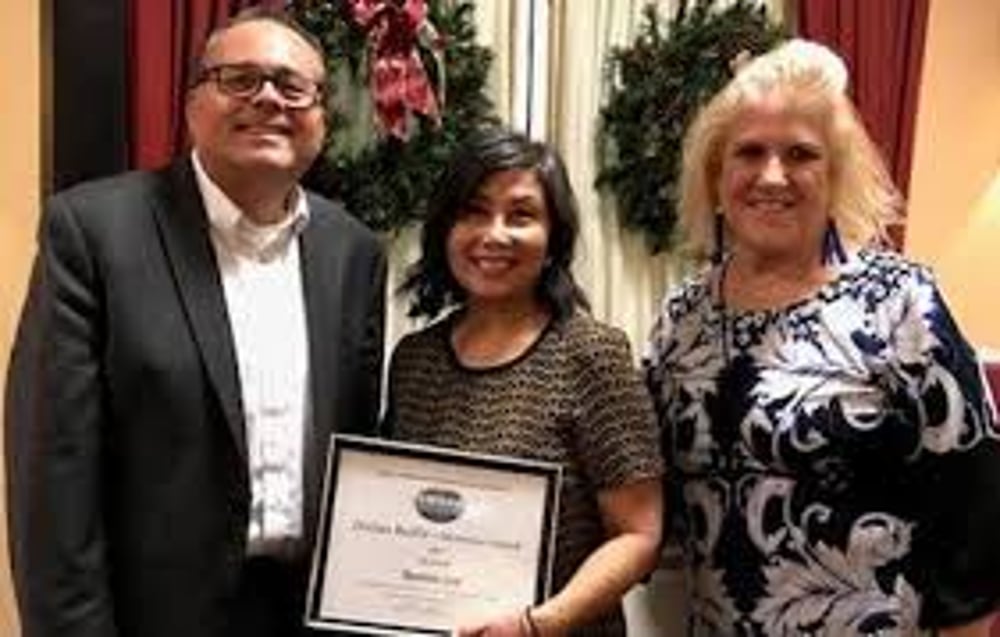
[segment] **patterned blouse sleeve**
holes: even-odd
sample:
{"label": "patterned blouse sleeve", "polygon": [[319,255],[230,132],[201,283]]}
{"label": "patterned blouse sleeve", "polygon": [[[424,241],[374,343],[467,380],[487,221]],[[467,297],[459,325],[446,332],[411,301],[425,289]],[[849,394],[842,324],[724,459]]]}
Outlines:
{"label": "patterned blouse sleeve", "polygon": [[1000,605],[1000,440],[994,408],[986,389],[983,372],[974,352],[957,327],[930,273],[922,269],[916,271],[902,319],[897,326],[894,344],[900,357],[898,375],[911,412],[921,426],[921,451],[913,466],[913,487],[921,503],[917,525],[913,530],[914,579],[922,595],[921,624],[928,626],[958,625],[987,614]]}
{"label": "patterned blouse sleeve", "polygon": [[[666,406],[666,398],[670,389],[667,384],[670,380],[669,373],[665,368],[665,359],[673,331],[673,321],[670,312],[670,301],[669,297],[663,301],[661,311],[654,323],[642,357],[642,375],[648,391],[652,397],[654,408],[660,429],[666,432],[664,425]],[[668,445],[663,448],[668,449]]]}
{"label": "patterned blouse sleeve", "polygon": [[674,341],[675,323],[671,310],[673,301],[681,292],[675,290],[662,301],[661,310],[654,323],[642,357],[643,378],[653,402],[657,429],[658,440],[665,465],[665,478],[663,484],[664,506],[664,541],[675,542],[683,536],[686,523],[683,513],[685,509],[682,481],[671,478],[674,471],[673,443],[674,435],[670,414],[671,400],[675,391],[673,374],[668,363]]}
{"label": "patterned blouse sleeve", "polygon": [[575,444],[579,450],[587,477],[600,488],[614,487],[646,478],[654,478],[662,475],[663,468],[656,434],[650,397],[643,386],[632,359],[628,342],[623,332],[606,326],[594,324],[596,329],[587,329],[578,345],[577,378],[578,413]]}

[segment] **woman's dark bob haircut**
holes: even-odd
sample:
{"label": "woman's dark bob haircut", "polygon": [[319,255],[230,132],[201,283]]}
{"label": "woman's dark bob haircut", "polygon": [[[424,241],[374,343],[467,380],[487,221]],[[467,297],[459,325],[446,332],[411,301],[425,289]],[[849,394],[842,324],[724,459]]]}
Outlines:
{"label": "woman's dark bob haircut", "polygon": [[506,129],[496,127],[479,131],[470,136],[453,157],[437,182],[428,203],[428,216],[421,234],[421,257],[410,269],[400,291],[413,295],[409,316],[434,318],[445,308],[464,303],[466,293],[452,275],[447,258],[447,240],[459,214],[489,177],[496,173],[509,170],[527,170],[533,172],[542,188],[551,226],[545,263],[536,291],[539,300],[546,304],[557,320],[569,318],[577,307],[589,310],[589,302],[571,274],[574,247],[579,227],[577,204],[562,160],[551,147]]}

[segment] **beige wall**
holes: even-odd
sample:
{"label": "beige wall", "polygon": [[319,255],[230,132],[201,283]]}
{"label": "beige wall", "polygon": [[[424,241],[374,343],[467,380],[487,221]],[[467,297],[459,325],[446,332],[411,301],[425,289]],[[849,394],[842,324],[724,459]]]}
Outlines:
{"label": "beige wall", "polygon": [[932,0],[917,126],[906,252],[934,267],[955,316],[974,345],[1000,351],[1000,163],[1000,3],[995,0]]}
{"label": "beige wall", "polygon": [[[33,248],[33,238],[39,206],[40,161],[40,21],[39,0],[21,0],[0,3],[0,77],[5,87],[5,114],[0,119],[0,199],[0,379],[5,378],[11,339],[21,304]],[[0,525],[0,635],[16,635],[18,630],[9,575],[9,563],[6,547],[6,523]],[[4,489],[0,489],[0,517],[5,518]]]}
{"label": "beige wall", "polygon": [[[33,238],[39,206],[40,162],[40,0],[18,0],[0,3],[0,79],[4,86],[4,113],[0,120],[0,222],[0,379],[5,378],[11,338],[20,308],[33,249]],[[0,525],[0,635],[15,636],[18,631],[9,576],[9,563],[6,547],[6,523]],[[0,489],[0,515],[5,513],[4,498],[5,489]]]}

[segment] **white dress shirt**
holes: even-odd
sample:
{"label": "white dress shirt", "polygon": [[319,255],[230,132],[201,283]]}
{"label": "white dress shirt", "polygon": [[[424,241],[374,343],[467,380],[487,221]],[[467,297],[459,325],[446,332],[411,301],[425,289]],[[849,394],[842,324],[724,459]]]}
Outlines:
{"label": "white dress shirt", "polygon": [[208,176],[195,153],[191,156],[211,229],[210,233],[221,277],[237,359],[245,425],[252,499],[248,531],[248,554],[280,554],[302,537],[304,442],[310,418],[308,340],[301,275],[298,236],[309,220],[308,201],[300,189],[295,192],[287,217],[272,225],[257,225],[242,212]]}

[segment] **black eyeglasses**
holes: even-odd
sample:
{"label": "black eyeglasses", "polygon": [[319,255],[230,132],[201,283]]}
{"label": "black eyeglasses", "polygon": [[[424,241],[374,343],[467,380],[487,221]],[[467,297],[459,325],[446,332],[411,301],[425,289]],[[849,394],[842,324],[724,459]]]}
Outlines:
{"label": "black eyeglasses", "polygon": [[294,109],[307,109],[319,103],[324,92],[324,85],[287,68],[268,69],[252,64],[221,64],[200,69],[195,85],[211,80],[222,93],[235,98],[250,99],[257,95],[266,82],[270,82],[281,97],[286,107]]}

